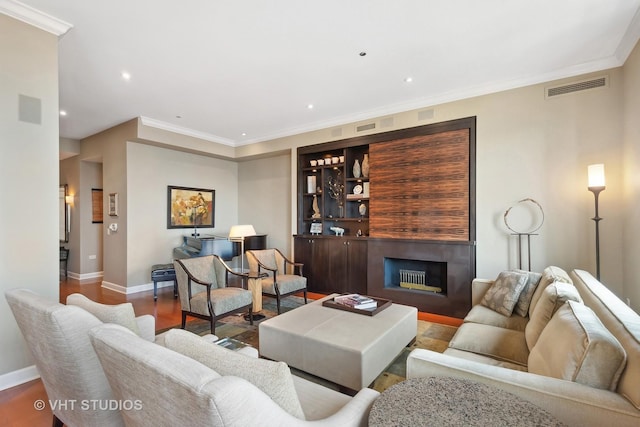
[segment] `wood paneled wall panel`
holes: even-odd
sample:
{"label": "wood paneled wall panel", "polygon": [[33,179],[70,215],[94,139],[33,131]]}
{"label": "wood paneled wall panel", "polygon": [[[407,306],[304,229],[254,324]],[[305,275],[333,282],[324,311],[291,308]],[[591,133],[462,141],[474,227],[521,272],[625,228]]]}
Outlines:
{"label": "wood paneled wall panel", "polygon": [[371,187],[370,212],[370,237],[469,241],[470,161],[469,129],[463,129],[378,143],[370,145]]}

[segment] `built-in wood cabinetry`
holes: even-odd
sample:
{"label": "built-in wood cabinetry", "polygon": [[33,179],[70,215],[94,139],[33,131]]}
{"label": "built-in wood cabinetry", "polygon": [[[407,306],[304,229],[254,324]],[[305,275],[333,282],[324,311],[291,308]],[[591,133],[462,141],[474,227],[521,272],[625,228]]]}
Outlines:
{"label": "built-in wood cabinetry", "polygon": [[[356,292],[393,299],[434,313],[464,317],[464,312],[470,308],[470,284],[475,274],[475,117],[298,148],[297,233],[294,240],[295,261],[303,262],[309,290],[320,292]],[[399,285],[398,271],[413,268],[426,274],[429,285],[441,289],[436,293],[419,289],[408,289]],[[362,166],[366,156],[369,168],[368,174],[362,174]],[[361,171],[359,175],[353,168],[357,159]]]}

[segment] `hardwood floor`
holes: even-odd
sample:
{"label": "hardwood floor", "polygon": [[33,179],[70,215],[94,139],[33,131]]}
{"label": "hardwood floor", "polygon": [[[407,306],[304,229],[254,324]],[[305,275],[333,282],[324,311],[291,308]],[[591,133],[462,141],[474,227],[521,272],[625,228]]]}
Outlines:
{"label": "hardwood floor", "polygon": [[[81,293],[95,301],[107,304],[117,304],[125,302],[132,302],[136,315],[150,314],[156,318],[156,331],[179,325],[181,321],[181,311],[179,301],[173,297],[173,288],[169,287],[158,289],[158,299],[154,302],[153,291],[141,292],[127,296],[101,287],[101,281],[80,284],[77,280],[61,280],[60,285],[60,302],[64,303],[68,295],[74,293]],[[52,422],[52,414],[48,404],[45,409],[39,411],[34,408],[38,400],[47,401],[47,397],[41,380],[38,379],[0,392],[0,426],[11,427],[27,427],[50,426]],[[460,326],[462,320],[425,313],[418,313],[418,319],[427,321],[455,326]],[[309,299],[317,299],[325,295],[309,293]]]}

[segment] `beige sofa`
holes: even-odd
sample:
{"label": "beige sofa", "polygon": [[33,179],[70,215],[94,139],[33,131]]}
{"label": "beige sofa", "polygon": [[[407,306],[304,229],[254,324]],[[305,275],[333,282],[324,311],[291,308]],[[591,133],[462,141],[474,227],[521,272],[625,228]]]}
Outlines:
{"label": "beige sofa", "polygon": [[407,377],[447,376],[471,379],[511,392],[543,408],[567,425],[584,426],[640,426],[640,317],[602,284],[585,271],[575,270],[569,275],[557,267],[548,267],[544,272],[536,289],[526,316],[499,314],[482,304],[484,295],[494,284],[489,280],[474,280],[472,287],[473,308],[443,354],[422,349],[412,351],[407,360]]}

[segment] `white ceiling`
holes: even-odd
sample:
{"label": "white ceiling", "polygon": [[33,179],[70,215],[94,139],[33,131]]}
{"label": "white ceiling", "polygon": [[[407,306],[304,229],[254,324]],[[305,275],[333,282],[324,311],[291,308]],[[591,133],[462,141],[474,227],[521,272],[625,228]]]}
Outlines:
{"label": "white ceiling", "polygon": [[[155,126],[172,129],[213,141],[236,146],[360,120],[622,65],[640,36],[640,0],[370,0],[280,1],[160,0],[22,0],[24,4],[74,26],[60,38],[60,108],[69,114],[60,119],[60,136],[78,140],[138,116],[144,117]],[[4,6],[20,4],[12,0],[0,0],[0,12]],[[131,73],[130,81],[122,80],[122,70]]]}

